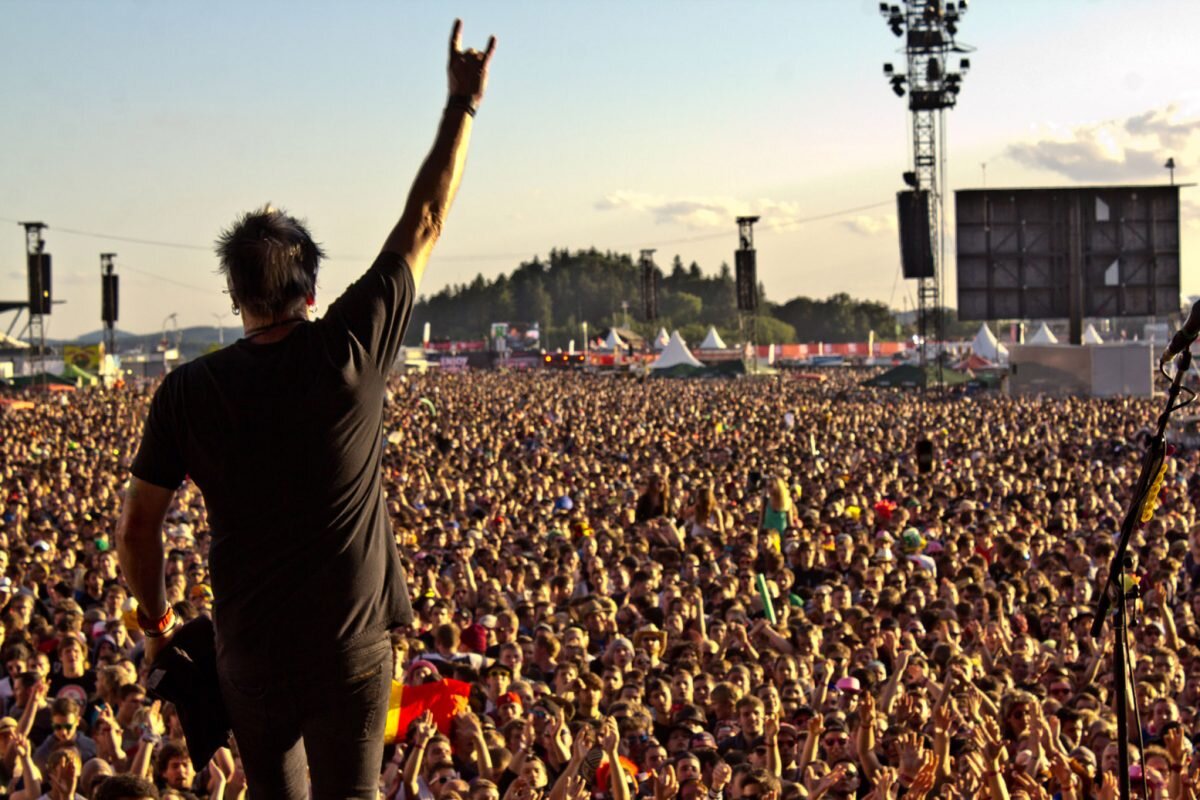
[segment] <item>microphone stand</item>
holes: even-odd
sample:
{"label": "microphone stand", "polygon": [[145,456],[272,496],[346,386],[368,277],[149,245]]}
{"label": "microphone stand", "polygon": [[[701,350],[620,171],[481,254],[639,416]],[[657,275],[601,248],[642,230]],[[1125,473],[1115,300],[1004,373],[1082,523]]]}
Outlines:
{"label": "microphone stand", "polygon": [[1157,429],[1146,450],[1138,479],[1120,530],[1120,537],[1111,562],[1106,583],[1098,593],[1096,612],[1090,635],[1099,642],[1110,606],[1115,605],[1114,621],[1113,666],[1118,736],[1118,788],[1120,800],[1127,800],[1131,797],[1128,718],[1128,679],[1132,666],[1127,664],[1127,600],[1138,596],[1136,585],[1127,591],[1125,584],[1126,554],[1132,533],[1141,523],[1141,515],[1151,489],[1161,469],[1165,455],[1165,430],[1172,412],[1190,403],[1191,399],[1182,403],[1176,403],[1181,390],[1192,392],[1182,388],[1182,381],[1191,364],[1191,349],[1184,348],[1178,358],[1176,371],[1169,389],[1165,408],[1158,418]]}

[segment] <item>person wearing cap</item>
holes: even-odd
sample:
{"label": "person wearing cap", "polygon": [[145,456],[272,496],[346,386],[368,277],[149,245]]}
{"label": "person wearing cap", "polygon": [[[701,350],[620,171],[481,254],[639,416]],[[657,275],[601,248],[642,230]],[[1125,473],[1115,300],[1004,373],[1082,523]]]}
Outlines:
{"label": "person wearing cap", "polygon": [[486,689],[486,696],[485,713],[491,714],[496,711],[499,698],[507,693],[513,678],[512,669],[497,661],[492,663],[484,669],[483,673]]}

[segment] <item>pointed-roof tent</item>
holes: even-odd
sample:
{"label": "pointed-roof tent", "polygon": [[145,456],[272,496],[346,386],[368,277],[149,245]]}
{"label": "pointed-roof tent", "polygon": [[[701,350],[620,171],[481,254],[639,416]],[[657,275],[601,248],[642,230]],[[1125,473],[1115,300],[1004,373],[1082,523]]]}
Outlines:
{"label": "pointed-roof tent", "polygon": [[615,330],[610,330],[608,335],[601,346],[601,349],[608,350],[614,350],[626,348],[625,342],[617,334]]}
{"label": "pointed-roof tent", "polygon": [[1054,344],[1058,343],[1058,339],[1043,321],[1040,326],[1028,340],[1028,344]]}
{"label": "pointed-roof tent", "polygon": [[660,327],[654,341],[654,348],[660,351],[666,347],[670,339],[670,338],[665,329]]}
{"label": "pointed-roof tent", "polygon": [[1006,347],[1000,343],[984,322],[972,342],[971,351],[991,362],[999,362],[1007,359],[1008,351]]}
{"label": "pointed-roof tent", "polygon": [[677,329],[671,335],[663,351],[650,367],[654,369],[665,369],[681,365],[686,365],[699,368],[703,365],[691,354]]}
{"label": "pointed-roof tent", "polygon": [[703,350],[727,349],[727,346],[721,338],[714,326],[710,327],[703,342],[697,348]]}
{"label": "pointed-roof tent", "polygon": [[1082,343],[1086,345],[1094,345],[1103,344],[1103,340],[1096,330],[1093,324],[1089,323],[1082,336]]}

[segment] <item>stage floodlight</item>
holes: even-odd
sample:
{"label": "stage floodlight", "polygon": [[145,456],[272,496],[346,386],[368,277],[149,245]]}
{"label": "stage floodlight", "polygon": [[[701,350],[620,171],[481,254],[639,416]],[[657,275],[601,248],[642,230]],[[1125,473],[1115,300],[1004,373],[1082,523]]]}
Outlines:
{"label": "stage floodlight", "polygon": [[913,188],[917,188],[917,176],[915,171],[905,171],[902,175],[905,184]]}
{"label": "stage floodlight", "polygon": [[881,2],[879,6],[880,14],[885,17],[889,16],[890,12],[889,5],[885,2]]}
{"label": "stage floodlight", "polygon": [[894,66],[890,63],[884,63],[883,68],[883,72],[885,76],[892,76],[894,72]]}
{"label": "stage floodlight", "polygon": [[959,69],[962,74],[968,73],[971,67],[970,60],[966,58],[961,58],[959,64]]}

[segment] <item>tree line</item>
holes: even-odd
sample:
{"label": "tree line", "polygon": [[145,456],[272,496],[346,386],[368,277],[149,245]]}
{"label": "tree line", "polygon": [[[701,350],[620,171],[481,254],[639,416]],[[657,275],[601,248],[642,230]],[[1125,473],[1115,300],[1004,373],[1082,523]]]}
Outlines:
{"label": "tree line", "polygon": [[486,336],[491,322],[538,322],[544,346],[565,347],[571,338],[582,348],[582,323],[587,321],[592,337],[611,326],[628,327],[649,338],[661,327],[669,331],[678,329],[687,342],[699,342],[711,324],[729,342],[744,341],[750,324],[756,325],[755,340],[761,343],[865,341],[872,330],[878,340],[893,340],[912,334],[912,325],[902,325],[885,303],[854,299],[842,292],[823,299],[798,296],[780,304],[768,300],[759,284],[759,312],[753,317],[740,318],[736,306],[736,284],[730,264],[722,262],[715,274],[706,275],[695,261],[686,266],[677,254],[668,269],[661,271],[658,294],[659,319],[645,321],[641,287],[641,269],[630,254],[555,248],[545,261],[536,256],[509,274],[489,280],[478,274],[471,283],[450,285],[431,295],[421,297],[415,306],[406,344],[419,345],[425,322],[429,322],[434,340],[477,340]]}

